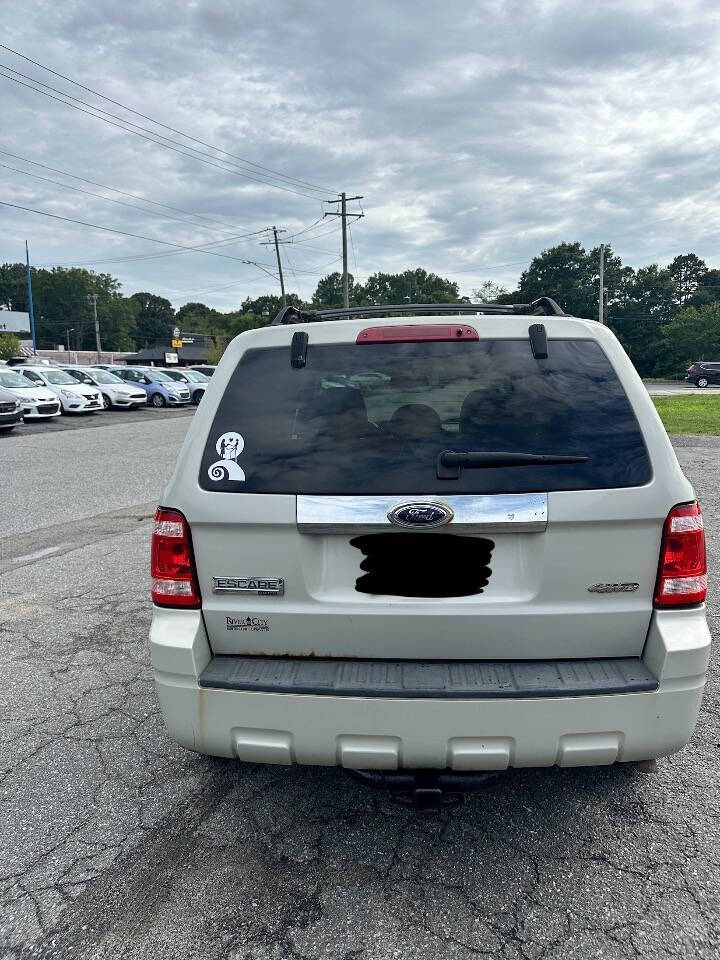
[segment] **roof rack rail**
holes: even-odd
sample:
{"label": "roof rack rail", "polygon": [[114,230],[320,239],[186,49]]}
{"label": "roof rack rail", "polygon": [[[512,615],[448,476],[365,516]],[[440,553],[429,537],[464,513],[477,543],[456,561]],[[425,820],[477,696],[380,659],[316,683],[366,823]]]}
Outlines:
{"label": "roof rack rail", "polygon": [[315,310],[303,310],[294,306],[288,306],[281,309],[270,325],[278,325],[353,318],[390,316],[398,314],[430,315],[445,314],[485,314],[506,315],[529,314],[563,316],[567,315],[555,301],[549,297],[541,297],[528,304],[513,304],[457,303],[376,305]]}

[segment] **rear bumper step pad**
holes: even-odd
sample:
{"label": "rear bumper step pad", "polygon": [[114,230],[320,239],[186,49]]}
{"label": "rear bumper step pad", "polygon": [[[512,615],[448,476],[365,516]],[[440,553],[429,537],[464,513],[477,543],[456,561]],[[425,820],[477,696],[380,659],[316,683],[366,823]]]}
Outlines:
{"label": "rear bumper step pad", "polygon": [[238,656],[214,656],[199,678],[200,687],[254,692],[392,698],[472,699],[538,697],[566,697],[646,692],[658,689],[658,681],[648,670],[640,658],[611,658],[588,660],[486,661],[451,661],[365,660]]}

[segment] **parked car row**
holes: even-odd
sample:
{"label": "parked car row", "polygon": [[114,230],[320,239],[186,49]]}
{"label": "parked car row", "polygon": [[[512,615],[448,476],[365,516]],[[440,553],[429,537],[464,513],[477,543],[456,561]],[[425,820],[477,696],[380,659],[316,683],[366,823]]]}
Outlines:
{"label": "parked car row", "polygon": [[210,378],[199,371],[147,367],[100,365],[95,366],[34,364],[25,363],[17,366],[0,365],[0,430],[9,431],[25,420],[54,418],[61,414],[96,412],[113,408],[130,409],[148,405],[158,408],[200,403]]}

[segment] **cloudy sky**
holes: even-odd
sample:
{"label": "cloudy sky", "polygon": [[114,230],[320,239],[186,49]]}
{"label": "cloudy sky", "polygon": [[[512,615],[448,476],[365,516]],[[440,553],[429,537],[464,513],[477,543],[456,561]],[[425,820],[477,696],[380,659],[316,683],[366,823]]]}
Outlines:
{"label": "cloudy sky", "polygon": [[77,264],[114,274],[128,294],[144,288],[168,297],[176,306],[197,298],[222,310],[234,309],[245,296],[278,291],[273,252],[257,232],[274,223],[293,241],[282,248],[288,288],[308,297],[321,275],[339,268],[339,219],[322,217],[339,191],[364,195],[348,208],[366,214],[353,225],[350,269],[360,277],[419,265],[457,280],[464,294],[488,278],[512,285],[534,253],[559,241],[608,242],[633,267],[691,251],[720,266],[720,6],[713,2],[530,0],[303,1],[207,0],[4,0],[2,43],[40,65],[0,48],[0,201],[134,235],[127,236],[0,205],[0,262],[22,260],[26,237],[37,265]]}

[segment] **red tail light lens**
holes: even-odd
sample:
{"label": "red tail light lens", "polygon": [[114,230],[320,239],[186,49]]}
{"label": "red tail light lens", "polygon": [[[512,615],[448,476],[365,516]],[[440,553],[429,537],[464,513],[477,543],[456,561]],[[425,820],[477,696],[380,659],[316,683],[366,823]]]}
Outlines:
{"label": "red tail light lens", "polygon": [[181,512],[159,508],[156,512],[151,547],[151,594],[153,603],[165,607],[198,608],[202,604],[196,576],[190,532],[186,519]]}
{"label": "red tail light lens", "polygon": [[654,601],[656,607],[685,606],[704,602],[706,598],[707,582],[706,550],[703,520],[699,503],[678,505],[671,510],[665,522],[662,541],[659,569]]}
{"label": "red tail light lens", "polygon": [[393,343],[434,341],[479,340],[478,332],[474,327],[464,324],[415,324],[379,326],[366,328],[359,333],[356,339],[356,344],[382,343]]}

